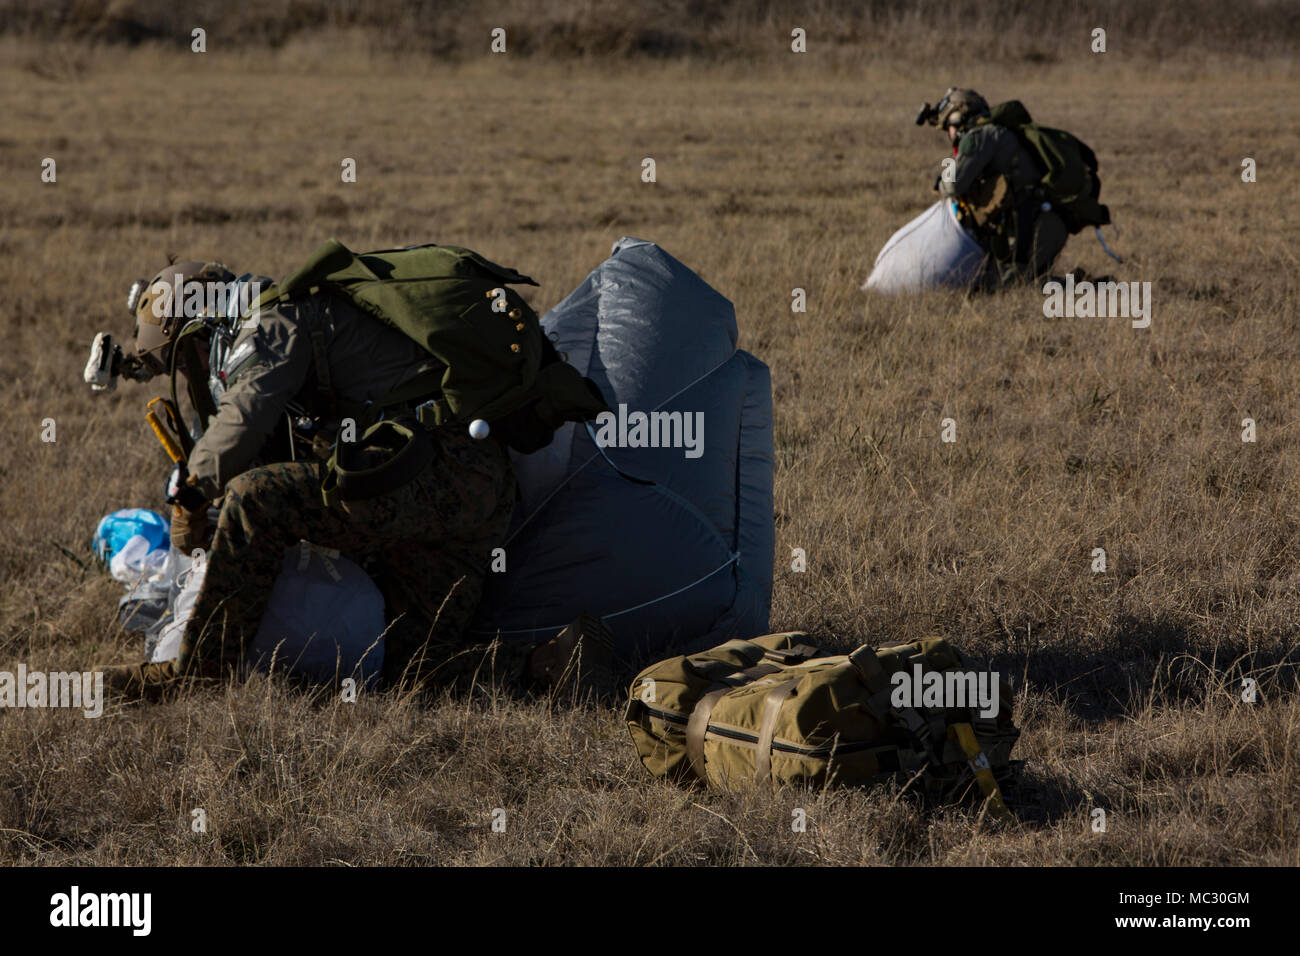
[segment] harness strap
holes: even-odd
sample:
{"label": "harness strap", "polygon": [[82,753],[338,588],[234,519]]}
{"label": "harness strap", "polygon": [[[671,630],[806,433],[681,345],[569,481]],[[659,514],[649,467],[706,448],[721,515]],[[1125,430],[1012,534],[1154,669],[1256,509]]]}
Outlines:
{"label": "harness strap", "polygon": [[338,402],[332,385],[327,352],[329,335],[333,330],[326,314],[314,296],[307,296],[299,299],[296,305],[309,316],[315,379],[315,388],[318,404],[318,414],[326,414],[332,421],[338,418]]}
{"label": "harness strap", "polygon": [[383,407],[420,400],[436,395],[441,397],[441,383],[446,367],[435,367],[427,369],[408,379],[374,402],[376,406]]}
{"label": "harness strap", "polygon": [[[197,321],[180,330],[172,346],[169,373],[170,398],[173,405],[179,407],[177,389],[177,373],[182,370],[186,376],[187,390],[192,406],[198,414],[201,428],[206,431],[209,418],[216,414],[216,406],[206,383],[193,335],[203,329],[202,324]],[[186,428],[180,431],[182,447],[187,457],[193,449],[194,441]]]}

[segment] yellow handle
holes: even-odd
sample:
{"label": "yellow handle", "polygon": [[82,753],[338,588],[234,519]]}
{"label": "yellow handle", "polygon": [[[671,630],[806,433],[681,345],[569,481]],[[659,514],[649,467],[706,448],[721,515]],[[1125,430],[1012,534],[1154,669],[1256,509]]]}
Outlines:
{"label": "yellow handle", "polygon": [[171,460],[175,463],[181,463],[185,457],[183,450],[164,428],[157,414],[152,407],[155,402],[163,401],[159,398],[155,398],[148,403],[148,410],[146,414],[146,420],[157,436]]}
{"label": "yellow handle", "polygon": [[955,738],[968,759],[970,766],[994,816],[1006,822],[1014,822],[1014,816],[1004,802],[1001,792],[987,759],[980,749],[975,733],[969,723],[959,723],[949,726],[949,736]]}

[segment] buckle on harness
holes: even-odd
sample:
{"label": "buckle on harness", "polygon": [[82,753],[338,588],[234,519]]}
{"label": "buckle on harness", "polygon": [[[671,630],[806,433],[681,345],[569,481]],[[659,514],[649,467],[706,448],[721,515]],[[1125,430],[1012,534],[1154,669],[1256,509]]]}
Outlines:
{"label": "buckle on harness", "polygon": [[437,392],[427,399],[414,406],[413,413],[417,421],[426,428],[432,429],[442,424],[450,422],[452,418],[451,412],[441,392]]}

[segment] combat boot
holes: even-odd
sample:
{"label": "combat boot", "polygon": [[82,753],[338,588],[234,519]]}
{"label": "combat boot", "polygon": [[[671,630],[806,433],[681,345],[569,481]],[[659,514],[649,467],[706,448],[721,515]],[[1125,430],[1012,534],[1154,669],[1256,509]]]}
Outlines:
{"label": "combat boot", "polygon": [[535,683],[561,691],[573,691],[579,694],[590,692],[603,697],[618,689],[613,635],[606,623],[598,616],[584,612],[551,640],[536,647],[529,658],[527,674]]}
{"label": "combat boot", "polygon": [[97,669],[103,671],[105,688],[110,696],[122,697],[128,700],[158,700],[168,691],[179,687],[183,679],[174,660],[156,663],[147,662],[134,664],[109,665]]}

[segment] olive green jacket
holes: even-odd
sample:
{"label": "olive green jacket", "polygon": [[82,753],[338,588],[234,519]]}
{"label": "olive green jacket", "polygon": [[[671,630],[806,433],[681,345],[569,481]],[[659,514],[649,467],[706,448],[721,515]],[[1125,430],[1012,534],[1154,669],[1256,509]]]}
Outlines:
{"label": "olive green jacket", "polygon": [[327,370],[328,383],[338,402],[358,404],[378,399],[416,375],[435,367],[436,362],[414,340],[366,315],[343,299],[318,295],[311,300],[317,308],[305,307],[297,301],[262,310],[243,330],[230,349],[221,372],[227,383],[216,413],[189,456],[189,473],[195,477],[197,487],[210,499],[220,497],[229,481],[247,469],[293,400],[320,415],[328,414],[317,400],[316,354],[319,347]]}
{"label": "olive green jacket", "polygon": [[940,192],[946,197],[962,197],[983,177],[1000,173],[1005,175],[1017,201],[1021,201],[1043,175],[1035,160],[1020,142],[1014,132],[1001,126],[984,122],[965,133],[959,141],[957,159],[952,183],[941,177]]}

